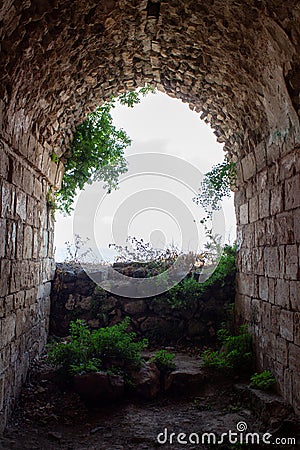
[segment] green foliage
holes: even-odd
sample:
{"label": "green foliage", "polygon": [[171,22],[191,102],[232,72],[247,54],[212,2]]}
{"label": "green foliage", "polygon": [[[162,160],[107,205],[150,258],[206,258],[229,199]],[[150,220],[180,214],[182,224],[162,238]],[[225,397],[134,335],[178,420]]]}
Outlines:
{"label": "green foliage", "polygon": [[59,156],[55,153],[54,149],[51,154],[51,160],[56,163],[60,162],[59,161]]}
{"label": "green foliage", "polygon": [[214,351],[210,349],[204,351],[202,355],[203,360],[202,365],[205,367],[212,367],[226,372],[248,371],[252,363],[253,354],[252,347],[252,339],[244,327],[241,327],[238,335],[231,335],[225,330],[220,330],[217,337],[221,339],[222,346],[220,351]]}
{"label": "green foliage", "polygon": [[49,345],[49,353],[48,357],[50,362],[60,367],[63,373],[69,376],[78,373],[83,373],[92,371],[121,369],[125,374],[132,367],[138,366],[142,363],[141,352],[148,344],[146,339],[139,342],[135,341],[137,335],[133,332],[128,332],[128,328],[131,320],[127,318],[122,322],[113,326],[91,331],[86,324],[81,319],[70,323],[70,335],[68,339]]}
{"label": "green foliage", "polygon": [[55,212],[57,208],[57,205],[55,197],[50,189],[47,192],[46,197],[46,201],[47,207],[50,212],[52,219],[55,220]]}
{"label": "green foliage", "polygon": [[250,382],[250,387],[254,388],[255,389],[266,390],[270,390],[274,388],[276,384],[276,380],[271,371],[267,370],[260,373],[256,373],[251,377]]}
{"label": "green foliage", "polygon": [[183,280],[179,283],[170,289],[166,295],[168,303],[174,308],[186,307],[204,292],[201,285],[196,279],[192,277]]}
{"label": "green foliage", "polygon": [[159,370],[163,372],[167,372],[172,370],[176,367],[174,362],[175,354],[173,354],[165,350],[158,350],[150,360],[150,362],[154,362],[157,366]]}
{"label": "green foliage", "polygon": [[200,300],[205,293],[211,286],[216,285],[223,287],[225,286],[227,277],[231,275],[234,276],[236,269],[236,246],[225,245],[223,252],[219,260],[219,262],[216,268],[210,277],[204,283],[198,283],[194,277],[186,278],[172,288],[162,296],[157,298],[158,301],[164,301],[171,305],[174,308],[186,308],[195,300]]}
{"label": "green foliage", "polygon": [[65,166],[65,170],[60,191],[57,192],[57,198],[58,208],[68,214],[71,212],[74,199],[78,189],[83,189],[85,184],[101,180],[105,182],[105,187],[109,192],[113,189],[117,188],[119,175],[127,171],[127,165],[124,155],[124,149],[130,145],[131,141],[125,131],[114,126],[111,111],[115,106],[117,99],[124,105],[131,107],[140,101],[140,94],[144,95],[153,90],[150,86],[146,86],[138,90],[125,93],[116,98],[112,97],[110,101],[106,102],[89,115],[84,122],[77,126],[69,154],[66,158]]}
{"label": "green foliage", "polygon": [[212,211],[219,210],[221,200],[225,197],[230,197],[231,193],[231,187],[235,184],[236,176],[236,164],[225,159],[223,162],[213,166],[212,170],[205,174],[200,186],[199,193],[193,200],[202,206],[210,218]]}

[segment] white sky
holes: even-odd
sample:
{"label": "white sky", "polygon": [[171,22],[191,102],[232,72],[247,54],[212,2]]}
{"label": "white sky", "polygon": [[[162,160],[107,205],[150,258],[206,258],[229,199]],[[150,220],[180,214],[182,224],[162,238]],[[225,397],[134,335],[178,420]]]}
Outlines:
{"label": "white sky", "polygon": [[[134,109],[119,105],[111,111],[115,125],[125,130],[132,140],[132,144],[125,152],[125,156],[141,154],[152,152],[176,156],[190,163],[203,173],[209,171],[213,165],[222,161],[224,157],[223,146],[217,142],[211,128],[200,119],[198,114],[190,110],[187,104],[158,92],[154,94],[148,94]],[[156,188],[158,182],[161,189],[167,189],[165,179],[155,180],[154,175],[151,179],[141,178],[141,185],[127,181],[122,182],[118,191],[105,197],[102,207],[98,212],[97,225],[101,231],[97,244],[102,247],[111,242],[113,238],[110,234],[112,217],[117,214],[118,210],[123,201],[125,206],[129,197],[134,195],[138,190]],[[127,235],[142,237],[148,241],[149,236],[155,240],[165,240],[169,243],[178,237],[181,231],[176,217],[172,219],[171,215],[148,210],[143,212],[136,212],[128,224]],[[55,237],[56,255],[57,260],[64,259],[65,241],[73,242],[73,215],[66,217],[57,212]],[[222,204],[226,227],[226,240],[232,242],[235,238],[235,217],[232,197],[224,200]],[[170,185],[169,189],[183,202],[188,205],[196,222],[202,218],[200,208],[192,202],[192,193]],[[168,231],[168,236],[163,237]]]}

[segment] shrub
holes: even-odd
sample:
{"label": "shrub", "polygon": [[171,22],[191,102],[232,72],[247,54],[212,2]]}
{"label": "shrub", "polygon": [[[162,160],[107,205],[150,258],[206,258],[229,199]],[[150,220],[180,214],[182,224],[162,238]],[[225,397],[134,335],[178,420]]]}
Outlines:
{"label": "shrub", "polygon": [[266,390],[270,390],[274,388],[276,383],[276,380],[271,371],[267,370],[268,371],[264,371],[261,373],[256,373],[251,377],[250,382],[250,387],[254,388],[255,389]]}
{"label": "shrub", "polygon": [[218,333],[218,337],[221,337],[222,347],[219,351],[214,351],[210,349],[203,352],[202,357],[203,359],[202,366],[207,367],[213,367],[220,370],[229,372],[242,371],[248,371],[251,365],[253,356],[252,345],[252,340],[244,326],[239,329],[239,334],[234,336],[227,333],[226,330],[221,329]]}
{"label": "shrub", "polygon": [[175,354],[173,354],[165,350],[159,350],[155,352],[154,357],[150,358],[150,362],[154,362],[157,366],[159,370],[163,372],[167,372],[172,370],[176,367],[174,362]]}
{"label": "shrub", "polygon": [[236,267],[236,246],[225,245],[217,267],[209,278],[205,282],[200,283],[192,276],[183,280],[161,296],[156,297],[157,301],[165,302],[174,308],[187,308],[194,301],[200,300],[207,290],[213,286],[225,287],[227,277],[235,275]]}
{"label": "shrub", "polygon": [[122,322],[113,326],[91,331],[83,321],[79,320],[70,323],[70,335],[68,339],[54,344],[49,345],[49,361],[58,366],[63,373],[68,376],[79,373],[94,372],[101,370],[111,370],[120,369],[125,373],[133,367],[140,365],[142,361],[141,352],[147,345],[147,340],[136,342],[136,333],[127,331],[131,319],[127,318]]}

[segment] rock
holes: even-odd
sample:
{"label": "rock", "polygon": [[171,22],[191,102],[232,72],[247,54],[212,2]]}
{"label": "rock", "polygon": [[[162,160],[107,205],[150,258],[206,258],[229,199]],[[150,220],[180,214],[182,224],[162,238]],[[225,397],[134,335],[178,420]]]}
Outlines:
{"label": "rock", "polygon": [[90,430],[90,434],[94,434],[100,431],[102,431],[106,429],[102,426],[97,426],[99,427],[96,427]]}
{"label": "rock", "polygon": [[286,403],[282,397],[276,394],[251,388],[247,385],[241,384],[237,384],[235,388],[249,404],[250,408],[254,410],[256,415],[266,424],[274,426],[275,424],[280,423],[291,415],[293,411],[291,406]]}
{"label": "rock", "polygon": [[154,363],[145,362],[142,366],[138,371],[132,373],[132,380],[135,386],[135,391],[137,395],[143,398],[150,399],[156,397],[160,390],[160,372]]}
{"label": "rock", "polygon": [[76,279],[76,275],[75,270],[65,270],[62,275],[62,279],[64,283],[71,283],[75,281]]}
{"label": "rock", "polygon": [[81,375],[75,375],[73,380],[74,390],[86,401],[91,403],[106,402],[110,402],[119,399],[123,396],[124,392],[124,379],[119,375],[109,375],[103,371],[93,372]]}
{"label": "rock", "polygon": [[198,392],[203,385],[207,378],[205,373],[200,366],[201,360],[198,358],[192,357],[183,353],[178,353],[175,358],[174,361],[177,369],[166,375],[165,380],[164,387],[166,391],[170,390],[172,393],[182,395],[192,395]]}
{"label": "rock", "polygon": [[124,305],[124,310],[126,313],[131,315],[142,314],[147,310],[147,305],[145,301],[146,300],[130,300],[129,302]]}
{"label": "rock", "polygon": [[133,278],[145,278],[147,274],[145,269],[137,269],[135,270],[134,270],[132,274]]}
{"label": "rock", "polygon": [[58,432],[50,431],[49,430],[48,435],[52,440],[59,441],[62,439],[62,433]]}

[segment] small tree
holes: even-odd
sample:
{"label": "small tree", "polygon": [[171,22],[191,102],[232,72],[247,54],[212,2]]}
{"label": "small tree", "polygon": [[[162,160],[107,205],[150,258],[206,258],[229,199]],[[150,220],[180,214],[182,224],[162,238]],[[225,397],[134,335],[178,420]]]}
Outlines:
{"label": "small tree", "polygon": [[[61,188],[56,194],[57,208],[68,214],[72,211],[72,205],[78,189],[83,189],[85,184],[101,180],[105,182],[105,187],[109,192],[113,189],[117,188],[119,175],[127,171],[127,164],[124,155],[124,149],[131,144],[131,140],[124,130],[114,127],[111,112],[118,100],[123,105],[131,107],[140,102],[141,95],[144,96],[149,92],[154,92],[154,89],[148,85],[146,86],[136,91],[132,91],[122,94],[118,97],[112,97],[110,101],[106,102],[89,115],[84,122],[77,126],[71,147],[68,155],[63,155],[65,162],[65,170]],[[57,163],[60,160],[54,152],[51,159]]]}

